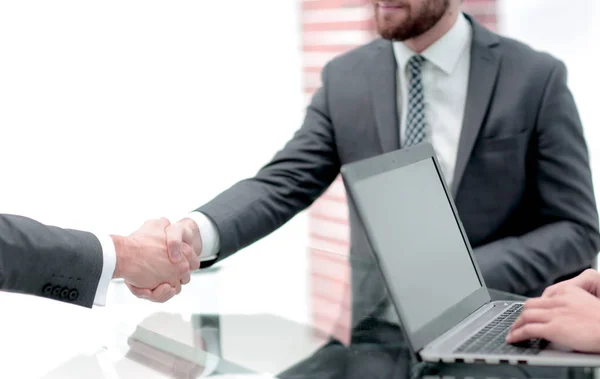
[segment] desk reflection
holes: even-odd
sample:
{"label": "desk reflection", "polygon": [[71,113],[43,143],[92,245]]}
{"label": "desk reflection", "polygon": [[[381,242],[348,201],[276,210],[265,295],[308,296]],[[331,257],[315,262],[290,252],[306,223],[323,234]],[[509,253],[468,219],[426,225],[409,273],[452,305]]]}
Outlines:
{"label": "desk reflection", "polygon": [[475,378],[479,377],[510,378],[593,378],[593,370],[563,367],[533,367],[502,365],[427,364],[416,361],[409,350],[399,326],[379,319],[366,318],[353,329],[349,345],[333,339],[325,340],[318,336],[315,329],[267,314],[255,315],[232,315],[196,314],[186,319],[179,314],[158,312],[144,319],[127,338],[126,352],[116,359],[107,358],[106,354],[78,357],[43,378],[48,379],[81,378],[84,372],[86,379],[103,378],[109,379],[134,378],[179,378],[183,379],[204,377],[227,378],[262,378],[301,379],[305,378],[328,379],[347,379],[390,378],[394,379],[433,378]]}

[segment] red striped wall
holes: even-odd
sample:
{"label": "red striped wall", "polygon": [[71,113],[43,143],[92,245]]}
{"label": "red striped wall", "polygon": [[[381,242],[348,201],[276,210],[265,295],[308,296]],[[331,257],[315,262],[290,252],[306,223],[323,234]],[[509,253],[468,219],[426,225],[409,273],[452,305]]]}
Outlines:
{"label": "red striped wall", "polygon": [[[321,334],[332,335],[345,342],[349,340],[351,299],[349,278],[350,274],[347,258],[349,250],[348,210],[343,184],[339,177],[326,192],[309,210],[309,237],[310,276],[311,311],[313,324]],[[301,0],[302,8],[304,93],[308,102],[314,91],[320,86],[320,72],[325,63],[343,52],[366,43],[376,37],[371,10],[370,0]],[[489,28],[496,30],[496,0],[464,0],[464,9]]]}

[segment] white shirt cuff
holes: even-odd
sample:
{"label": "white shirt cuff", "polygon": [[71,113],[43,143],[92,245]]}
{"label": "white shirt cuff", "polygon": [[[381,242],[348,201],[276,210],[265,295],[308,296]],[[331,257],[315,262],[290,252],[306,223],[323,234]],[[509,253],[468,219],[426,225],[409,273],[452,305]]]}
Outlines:
{"label": "white shirt cuff", "polygon": [[195,221],[199,230],[202,243],[202,251],[200,255],[200,261],[208,261],[216,259],[220,248],[220,238],[216,227],[212,221],[207,216],[200,212],[195,211],[188,214],[186,217]]}
{"label": "white shirt cuff", "polygon": [[96,236],[100,242],[103,254],[103,264],[101,276],[98,285],[94,300],[94,305],[99,306],[104,306],[106,303],[106,299],[108,288],[116,267],[116,250],[112,238],[108,235],[101,234]]}

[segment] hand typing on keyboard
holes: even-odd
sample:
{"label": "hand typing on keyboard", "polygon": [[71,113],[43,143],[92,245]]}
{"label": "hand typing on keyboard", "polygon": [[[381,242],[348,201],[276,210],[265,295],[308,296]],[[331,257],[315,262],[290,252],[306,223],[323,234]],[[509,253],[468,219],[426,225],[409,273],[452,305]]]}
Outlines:
{"label": "hand typing on keyboard", "polygon": [[539,353],[546,345],[546,341],[538,339],[522,341],[521,343],[513,345],[507,344],[505,340],[510,327],[522,311],[522,304],[513,304],[469,339],[456,349],[455,353],[462,353],[469,354],[476,353],[489,354],[512,355],[516,354],[523,355],[534,355]]}
{"label": "hand typing on keyboard", "polygon": [[581,287],[573,284],[564,284],[539,298],[527,300],[524,309],[512,326],[505,341],[512,344],[532,339],[540,338],[566,346],[580,352],[593,353],[600,353],[600,299]]}
{"label": "hand typing on keyboard", "polygon": [[588,269],[576,277],[569,280],[558,283],[547,288],[542,295],[542,297],[551,297],[562,293],[565,288],[573,286],[579,287],[596,297],[600,298],[600,272],[592,269]]}

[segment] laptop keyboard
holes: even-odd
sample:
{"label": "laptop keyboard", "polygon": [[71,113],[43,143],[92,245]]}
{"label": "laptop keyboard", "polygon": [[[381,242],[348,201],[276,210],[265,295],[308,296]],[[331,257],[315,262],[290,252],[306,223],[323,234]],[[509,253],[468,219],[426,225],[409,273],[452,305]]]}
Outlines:
{"label": "laptop keyboard", "polygon": [[459,353],[471,354],[476,353],[480,354],[509,355],[536,355],[549,344],[547,341],[540,339],[530,340],[517,344],[506,344],[505,339],[512,325],[522,311],[523,304],[513,304],[483,328],[457,348],[454,352]]}

